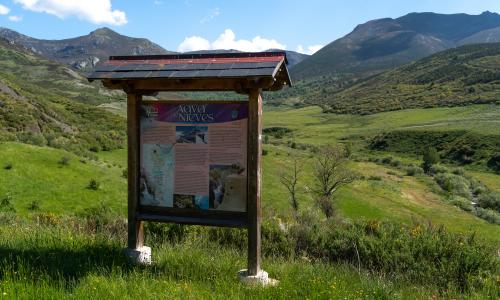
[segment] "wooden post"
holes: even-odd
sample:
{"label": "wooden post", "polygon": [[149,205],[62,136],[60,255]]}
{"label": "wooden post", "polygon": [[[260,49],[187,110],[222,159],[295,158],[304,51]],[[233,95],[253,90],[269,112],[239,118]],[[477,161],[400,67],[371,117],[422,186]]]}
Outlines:
{"label": "wooden post", "polygon": [[260,89],[251,89],[249,95],[248,133],[248,157],[247,161],[248,173],[247,209],[248,217],[248,275],[252,276],[256,276],[260,271],[261,241],[261,206],[260,202],[261,192],[261,160],[262,146],[261,142],[262,128],[262,101]]}
{"label": "wooden post", "polygon": [[142,96],[138,94],[128,93],[127,96],[127,117],[128,139],[128,221],[128,249],[140,249],[143,245],[143,226],[142,222],[137,220],[136,216],[139,203],[139,164],[140,160],[139,151],[140,147],[139,134],[139,118],[138,109]]}

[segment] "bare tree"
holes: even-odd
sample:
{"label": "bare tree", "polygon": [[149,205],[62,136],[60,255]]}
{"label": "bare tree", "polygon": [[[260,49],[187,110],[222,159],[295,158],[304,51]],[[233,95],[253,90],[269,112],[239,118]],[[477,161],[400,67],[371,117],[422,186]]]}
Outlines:
{"label": "bare tree", "polygon": [[338,188],[354,181],[356,177],[355,173],[348,169],[346,166],[349,160],[348,154],[345,148],[341,146],[336,146],[328,145],[321,148],[315,158],[313,174],[316,180],[312,191],[317,195],[318,203],[321,209],[325,214],[327,218],[333,216],[334,209],[334,195]]}
{"label": "bare tree", "polygon": [[298,180],[300,176],[301,170],[301,164],[296,156],[292,156],[292,161],[291,170],[289,171],[282,170],[280,174],[280,181],[287,189],[289,193],[291,204],[293,208],[296,213],[298,212],[299,206],[297,198],[297,194]]}

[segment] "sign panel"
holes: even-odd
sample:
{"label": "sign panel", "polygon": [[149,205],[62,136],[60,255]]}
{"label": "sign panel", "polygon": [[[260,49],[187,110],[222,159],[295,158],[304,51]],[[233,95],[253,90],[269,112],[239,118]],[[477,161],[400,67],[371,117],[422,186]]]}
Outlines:
{"label": "sign panel", "polygon": [[140,107],[140,177],[139,181],[140,205],[150,207],[169,208],[174,211],[205,211],[246,212],[247,206],[247,144],[248,102],[231,102],[211,101],[195,102],[151,101],[142,103]]}

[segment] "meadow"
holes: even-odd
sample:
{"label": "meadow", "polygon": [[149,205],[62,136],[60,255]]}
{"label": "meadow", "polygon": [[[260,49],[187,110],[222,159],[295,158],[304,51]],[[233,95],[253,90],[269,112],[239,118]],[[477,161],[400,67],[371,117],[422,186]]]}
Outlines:
{"label": "meadow", "polygon": [[[126,165],[126,150],[98,151],[95,159],[80,156],[63,150],[11,142],[0,143],[0,199],[8,199],[14,211],[0,211],[0,297],[25,299],[152,298],[216,299],[221,298],[367,299],[494,298],[499,295],[498,282],[499,274],[498,257],[494,254],[500,245],[499,227],[445,201],[447,193],[426,174],[409,175],[400,167],[378,162],[371,158],[390,156],[404,164],[420,164],[421,156],[414,154],[371,150],[367,148],[369,138],[379,133],[398,129],[419,130],[466,130],[479,133],[498,134],[499,107],[494,105],[477,105],[465,107],[404,110],[365,116],[326,114],[319,107],[291,108],[266,108],[264,115],[265,128],[282,127],[292,130],[276,137],[270,134],[264,147],[263,166],[263,268],[280,281],[279,286],[263,289],[248,288],[237,282],[236,272],[245,267],[245,247],[242,231],[166,225],[146,226],[146,243],[153,247],[153,267],[133,267],[126,263],[121,251],[125,244],[126,180],[123,176]],[[353,154],[349,167],[361,175],[359,179],[339,191],[335,198],[336,217],[333,224],[321,214],[310,191],[314,183],[312,172],[315,146],[339,143],[351,145]],[[299,219],[293,212],[286,189],[279,182],[280,172],[286,172],[295,156],[301,164],[302,172],[299,182]],[[500,176],[479,166],[461,166],[450,164],[448,168],[459,168],[494,191],[500,190]],[[430,249],[438,249],[435,260],[448,261],[440,267],[449,268],[456,261],[457,269],[438,269],[415,258]],[[444,273],[472,276],[465,290],[445,277]],[[398,269],[413,264],[427,268],[414,274]],[[399,240],[406,240],[409,248],[395,243],[386,254],[376,252]],[[424,236],[434,243],[423,248],[421,240]],[[463,265],[465,257],[478,266]],[[89,186],[93,179],[99,184],[95,190]],[[443,249],[461,249],[456,255]],[[380,234],[372,234],[371,230],[380,226]],[[435,280],[424,279],[438,271]],[[479,261],[480,257],[492,260],[488,263]],[[293,229],[282,232],[280,226]]]}

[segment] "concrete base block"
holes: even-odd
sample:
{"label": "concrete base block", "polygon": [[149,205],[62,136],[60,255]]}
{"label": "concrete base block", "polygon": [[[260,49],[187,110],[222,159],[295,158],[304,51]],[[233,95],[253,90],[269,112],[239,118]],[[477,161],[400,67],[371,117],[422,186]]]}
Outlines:
{"label": "concrete base block", "polygon": [[279,281],[275,279],[269,278],[268,273],[262,270],[256,275],[248,275],[248,272],[246,268],[238,272],[238,277],[241,282],[247,285],[256,286],[273,286],[278,285]]}
{"label": "concrete base block", "polygon": [[126,248],[125,250],[125,254],[133,264],[142,265],[149,265],[152,263],[151,258],[151,248],[146,246],[136,249]]}

